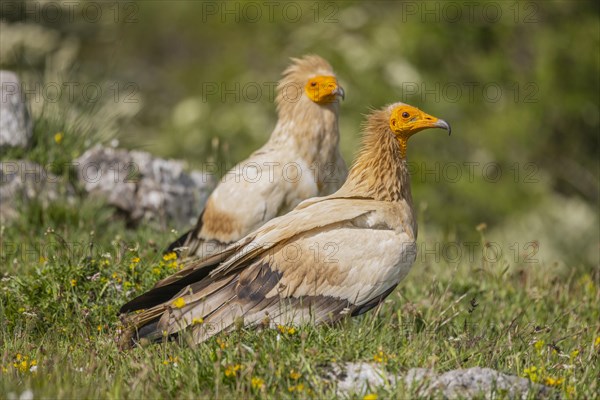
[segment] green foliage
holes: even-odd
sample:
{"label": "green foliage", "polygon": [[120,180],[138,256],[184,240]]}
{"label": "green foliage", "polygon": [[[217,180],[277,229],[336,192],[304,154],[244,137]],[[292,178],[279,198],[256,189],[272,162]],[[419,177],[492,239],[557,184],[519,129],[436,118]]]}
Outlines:
{"label": "green foliage", "polygon": [[[599,276],[556,269],[550,272],[538,264],[516,263],[507,256],[492,262],[481,259],[451,263],[433,258],[419,258],[410,275],[395,293],[377,310],[331,327],[283,327],[265,331],[242,330],[220,335],[192,349],[183,340],[119,353],[116,346],[120,325],[116,313],[121,304],[179,267],[175,261],[160,256],[148,243],[169,240],[158,232],[131,232],[128,237],[116,238],[109,231],[90,236],[76,235],[76,228],[66,228],[64,237],[50,230],[45,237],[41,259],[35,254],[12,265],[0,281],[0,313],[4,322],[0,328],[1,351],[0,356],[0,391],[21,393],[26,387],[46,396],[87,397],[168,397],[333,398],[335,387],[319,378],[328,363],[351,361],[374,362],[397,374],[416,367],[430,367],[440,371],[477,366],[485,366],[554,386],[570,398],[591,397],[596,393],[600,350],[600,314],[596,306],[600,299]],[[380,389],[380,398],[409,395],[408,389],[399,386]]]}

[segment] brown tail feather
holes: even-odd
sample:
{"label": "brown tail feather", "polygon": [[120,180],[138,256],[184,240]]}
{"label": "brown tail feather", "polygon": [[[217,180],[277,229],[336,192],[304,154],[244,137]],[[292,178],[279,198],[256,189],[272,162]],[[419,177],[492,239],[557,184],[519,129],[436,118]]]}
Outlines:
{"label": "brown tail feather", "polygon": [[206,278],[219,264],[217,263],[197,270],[182,278],[167,285],[155,287],[149,291],[133,299],[121,307],[118,313],[122,314],[142,309],[154,307],[171,299],[187,286]]}
{"label": "brown tail feather", "polygon": [[164,311],[164,306],[158,306],[140,313],[136,314],[125,315],[121,317],[124,330],[119,339],[119,347],[122,351],[133,347],[138,342],[143,339],[147,339],[154,342],[161,338],[162,338],[162,333],[156,337],[157,329],[157,325],[160,317]]}

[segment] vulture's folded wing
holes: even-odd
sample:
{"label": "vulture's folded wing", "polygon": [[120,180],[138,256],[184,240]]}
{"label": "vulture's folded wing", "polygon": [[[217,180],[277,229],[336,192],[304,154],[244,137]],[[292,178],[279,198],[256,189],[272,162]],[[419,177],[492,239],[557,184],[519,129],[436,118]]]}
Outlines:
{"label": "vulture's folded wing", "polygon": [[135,298],[124,305],[121,309],[121,313],[129,312],[144,308],[150,308],[170,299],[186,286],[206,278],[210,275],[220,275],[245,265],[243,261],[253,257],[258,254],[268,250],[279,243],[284,242],[293,236],[303,232],[326,227],[343,222],[373,211],[369,201],[356,201],[352,208],[345,207],[348,199],[325,197],[310,199],[295,210],[283,216],[272,220],[252,234],[231,245],[221,252],[202,260],[188,262],[184,269],[160,281],[149,291]]}
{"label": "vulture's folded wing", "polygon": [[[222,330],[228,330],[238,318],[243,318],[245,325],[255,325],[266,319],[273,323],[291,324],[334,321],[347,314],[357,315],[373,307],[392,290],[408,271],[415,257],[414,236],[410,223],[410,209],[399,204],[362,199],[326,198],[272,221],[254,233],[251,241],[231,246],[221,257],[228,257],[210,276],[182,287],[179,283],[206,266],[206,262],[190,267],[183,277],[165,284],[179,289],[170,300],[131,317],[136,327],[160,318],[153,328],[154,340],[163,334],[172,335],[193,324],[194,342],[199,342]],[[194,326],[194,321],[204,322]]]}

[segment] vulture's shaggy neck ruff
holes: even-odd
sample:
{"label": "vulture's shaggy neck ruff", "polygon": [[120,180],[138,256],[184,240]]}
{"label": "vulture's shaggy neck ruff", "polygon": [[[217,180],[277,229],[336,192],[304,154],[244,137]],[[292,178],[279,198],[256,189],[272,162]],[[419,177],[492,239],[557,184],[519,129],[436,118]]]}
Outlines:
{"label": "vulture's shaggy neck ruff", "polygon": [[412,207],[412,198],[410,184],[410,179],[405,156],[406,141],[396,137],[390,128],[389,123],[391,108],[374,111],[370,114],[364,126],[364,130],[361,149],[354,164],[351,169],[347,180],[341,191],[347,192],[381,201],[389,201],[393,202],[404,200]]}
{"label": "vulture's shaggy neck ruff", "polygon": [[317,164],[322,167],[330,160],[334,159],[333,152],[337,151],[339,140],[338,115],[339,107],[339,101],[323,104],[318,104],[309,99],[304,88],[309,79],[318,76],[335,76],[332,68],[327,61],[318,56],[312,55],[297,59],[293,59],[293,63],[284,71],[283,76],[278,85],[276,102],[278,114],[278,122],[272,134],[270,141],[279,145],[284,144],[297,151],[299,156],[310,165]]}

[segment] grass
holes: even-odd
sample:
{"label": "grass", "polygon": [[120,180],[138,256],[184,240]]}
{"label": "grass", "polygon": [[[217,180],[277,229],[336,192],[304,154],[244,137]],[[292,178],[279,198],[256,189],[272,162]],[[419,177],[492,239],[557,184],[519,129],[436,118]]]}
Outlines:
{"label": "grass", "polygon": [[[0,390],[3,399],[31,389],[36,398],[334,398],[336,386],[321,378],[325,364],[358,360],[380,364],[396,374],[417,367],[432,368],[440,372],[458,368],[488,367],[550,385],[566,398],[597,398],[600,369],[600,300],[599,273],[596,266],[574,265],[562,267],[541,263],[529,263],[505,250],[502,257],[463,256],[451,263],[438,252],[421,251],[411,273],[395,292],[375,311],[332,327],[281,327],[277,330],[255,331],[242,329],[226,335],[220,335],[193,349],[178,341],[119,353],[115,342],[120,328],[117,311],[121,304],[179,268],[177,261],[162,257],[161,247],[176,237],[174,233],[150,225],[128,230],[103,203],[86,199],[78,190],[74,206],[57,202],[46,208],[34,202],[22,205],[20,219],[0,230],[2,276],[0,282]],[[63,161],[64,155],[81,153],[83,144],[71,139],[68,127],[57,126],[37,133],[45,151],[35,150],[31,157],[39,162]],[[381,398],[410,396],[409,390],[400,386],[372,389]],[[442,239],[428,236],[423,228],[421,250]],[[484,227],[480,227],[482,241],[477,249],[487,249]],[[65,133],[62,140],[53,139],[58,130]]]}
{"label": "grass", "polygon": [[[157,243],[166,243],[174,234],[148,230],[127,231],[118,223],[107,223],[90,234],[87,224],[54,225],[49,215],[50,231],[29,237],[16,230],[3,229],[2,236],[4,272],[0,286],[0,343],[1,394],[20,393],[30,388],[38,398],[126,398],[157,397],[333,398],[335,388],[319,378],[322,366],[330,362],[359,361],[382,363],[390,371],[401,372],[414,367],[429,367],[440,371],[477,366],[488,367],[553,385],[569,398],[594,397],[598,389],[600,338],[597,277],[576,268],[574,274],[537,265],[507,265],[507,260],[452,264],[419,258],[408,278],[377,311],[333,327],[284,327],[260,332],[241,330],[228,335],[221,335],[193,349],[182,343],[168,343],[120,353],[115,344],[119,326],[116,311],[122,303],[179,267],[176,261],[162,259]],[[78,208],[80,221],[94,221],[103,206]],[[380,398],[406,395],[403,388],[381,388]]]}

